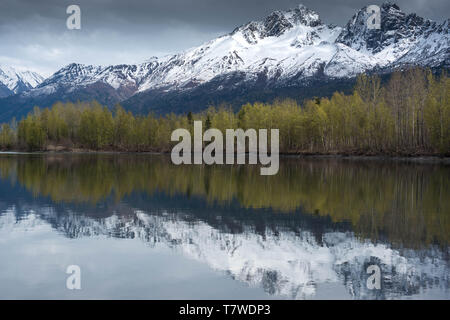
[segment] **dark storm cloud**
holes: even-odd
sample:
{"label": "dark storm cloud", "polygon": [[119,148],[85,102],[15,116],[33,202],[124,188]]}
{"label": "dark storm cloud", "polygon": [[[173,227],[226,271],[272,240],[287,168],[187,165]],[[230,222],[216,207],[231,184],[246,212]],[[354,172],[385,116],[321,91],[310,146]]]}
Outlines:
{"label": "dark storm cloud", "polygon": [[[380,4],[384,1],[370,0],[232,0],[225,1],[207,0],[152,0],[148,1],[128,0],[88,0],[67,1],[63,0],[0,0],[0,63],[20,66],[37,70],[47,74],[68,63],[75,62],[101,64],[140,62],[154,55],[162,55],[177,52],[196,45],[232,30],[236,27],[249,21],[262,18],[274,10],[282,10],[294,7],[301,3],[318,12],[324,22],[344,25],[359,8],[371,4]],[[414,12],[424,17],[439,21],[448,18],[450,10],[450,0],[400,0],[395,2],[407,13]],[[66,9],[69,4],[78,4],[82,11],[82,30],[67,30],[65,25],[67,16]]]}

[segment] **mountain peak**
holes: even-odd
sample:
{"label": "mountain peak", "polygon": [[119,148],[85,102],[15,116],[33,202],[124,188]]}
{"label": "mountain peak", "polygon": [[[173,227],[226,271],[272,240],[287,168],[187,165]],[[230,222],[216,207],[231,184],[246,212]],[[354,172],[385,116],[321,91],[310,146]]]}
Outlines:
{"label": "mountain peak", "polygon": [[319,16],[315,11],[308,8],[302,4],[299,4],[297,8],[290,9],[283,11],[275,11],[265,19],[265,21],[270,20],[275,13],[288,21],[293,25],[301,25],[313,27],[320,25],[321,23]]}
{"label": "mountain peak", "polygon": [[413,14],[406,15],[397,4],[391,2],[387,2],[380,5],[381,21],[380,29],[369,29],[367,22],[372,14],[367,12],[367,7],[362,7],[350,20],[336,41],[358,50],[367,50],[373,53],[378,53],[390,45],[397,43],[403,39],[414,39],[424,33],[428,29],[436,27],[436,23]]}
{"label": "mountain peak", "polygon": [[322,24],[318,14],[314,11],[301,4],[298,7],[286,10],[276,10],[263,19],[258,21],[252,21],[235,29],[232,33],[232,35],[242,31],[242,33],[249,43],[256,43],[258,38],[260,39],[268,37],[278,37],[288,30],[296,26],[300,25],[308,27],[315,27]]}
{"label": "mountain peak", "polygon": [[322,24],[319,14],[315,11],[311,9],[308,8],[302,4],[301,4],[294,10],[297,14],[297,16],[302,23],[313,27]]}
{"label": "mountain peak", "polygon": [[0,97],[3,97],[23,92],[35,87],[41,83],[44,79],[42,76],[35,72],[26,70],[27,71],[23,71],[10,66],[0,65]]}

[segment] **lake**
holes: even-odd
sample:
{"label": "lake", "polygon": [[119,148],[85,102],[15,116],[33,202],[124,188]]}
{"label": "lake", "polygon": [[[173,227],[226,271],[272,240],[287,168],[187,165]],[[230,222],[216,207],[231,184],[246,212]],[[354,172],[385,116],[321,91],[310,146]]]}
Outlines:
{"label": "lake", "polygon": [[[0,154],[0,299],[450,299],[450,184],[450,165],[424,164],[389,161],[286,157],[281,159],[279,173],[274,176],[260,176],[259,166],[239,165],[208,166],[196,165],[174,166],[166,155],[134,154]],[[80,289],[69,290],[67,267],[78,265]]]}

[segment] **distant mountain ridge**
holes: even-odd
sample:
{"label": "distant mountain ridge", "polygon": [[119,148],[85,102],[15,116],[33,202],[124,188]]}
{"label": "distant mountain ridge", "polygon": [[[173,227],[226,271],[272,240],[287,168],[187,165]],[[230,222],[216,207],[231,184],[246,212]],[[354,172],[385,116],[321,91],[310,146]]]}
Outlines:
{"label": "distant mountain ridge", "polygon": [[337,89],[350,88],[354,77],[361,72],[389,72],[397,68],[410,65],[417,65],[437,69],[450,67],[450,50],[449,19],[439,24],[412,14],[407,15],[394,3],[386,3],[381,6],[381,30],[369,30],[366,22],[369,16],[365,7],[358,11],[344,27],[324,24],[317,13],[302,5],[286,11],[276,11],[260,21],[252,21],[237,28],[230,33],[178,54],[152,59],[137,65],[120,65],[103,67],[78,64],[71,64],[58,71],[35,88],[0,101],[0,120],[23,116],[35,105],[48,106],[57,101],[95,100],[110,106],[120,102],[128,109],[137,113],[155,112],[160,113],[197,111],[222,101],[237,104],[248,101],[265,100],[280,96],[290,96],[296,98],[310,95],[326,95]]}
{"label": "distant mountain ridge", "polygon": [[0,65],[0,98],[24,92],[34,88],[44,81],[43,77],[37,73],[32,71],[21,71],[9,66],[4,66]]}

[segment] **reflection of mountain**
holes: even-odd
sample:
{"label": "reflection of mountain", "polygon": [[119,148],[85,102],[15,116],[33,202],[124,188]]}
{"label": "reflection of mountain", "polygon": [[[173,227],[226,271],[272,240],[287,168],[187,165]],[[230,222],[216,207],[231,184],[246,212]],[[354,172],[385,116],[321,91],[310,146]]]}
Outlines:
{"label": "reflection of mountain", "polygon": [[[139,238],[151,245],[162,244],[187,256],[207,264],[213,269],[225,272],[235,279],[253,286],[262,287],[268,294],[285,296],[298,299],[315,297],[316,286],[329,282],[344,282],[352,296],[359,299],[370,298],[392,298],[416,294],[427,288],[438,288],[445,289],[449,287],[449,272],[448,257],[438,249],[397,251],[384,244],[377,244],[357,239],[352,232],[326,230],[319,236],[312,231],[313,224],[306,228],[289,229],[270,222],[263,230],[256,232],[254,225],[235,221],[241,228],[241,232],[224,232],[189,214],[178,212],[177,214],[165,212],[149,214],[137,209],[130,215],[131,208],[120,205],[115,209],[126,210],[126,215],[118,212],[111,216],[98,219],[75,213],[69,207],[62,212],[52,207],[38,206],[31,206],[26,209],[28,213],[24,216],[13,206],[0,216],[0,231],[7,229],[10,234],[20,230],[38,228],[50,224],[60,232],[70,237],[89,237],[102,235],[123,238]],[[369,264],[378,264],[382,270],[382,290],[368,290],[365,284],[367,278],[366,269]],[[220,220],[222,215],[215,218]]]}
{"label": "reflection of mountain", "polygon": [[[153,211],[155,204],[163,211],[173,206],[175,197],[184,203],[179,209],[189,209],[197,215],[207,215],[209,211],[203,208],[206,203],[218,210],[228,206],[235,215],[245,209],[258,209],[253,216],[262,216],[262,212],[269,211],[278,216],[292,217],[293,213],[299,211],[313,217],[319,216],[334,223],[348,223],[356,234],[374,241],[387,240],[397,247],[422,248],[435,243],[446,249],[450,241],[450,196],[450,186],[447,182],[450,177],[449,166],[347,161],[284,159],[276,176],[268,177],[260,176],[258,168],[250,166],[187,166],[179,167],[172,165],[167,158],[159,156],[68,156],[60,155],[38,156],[22,156],[0,157],[0,174],[4,179],[4,194],[11,193],[9,181],[17,183],[36,196],[50,198],[53,203],[71,203],[83,207],[84,214],[92,209],[87,206],[100,205],[107,199],[127,200],[145,211]],[[100,208],[103,218],[112,214],[109,208]],[[148,198],[139,198],[137,194],[152,196],[151,209]],[[245,212],[239,215],[238,219],[248,219],[249,214]]]}

